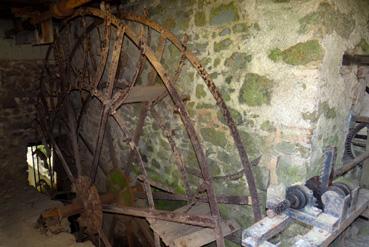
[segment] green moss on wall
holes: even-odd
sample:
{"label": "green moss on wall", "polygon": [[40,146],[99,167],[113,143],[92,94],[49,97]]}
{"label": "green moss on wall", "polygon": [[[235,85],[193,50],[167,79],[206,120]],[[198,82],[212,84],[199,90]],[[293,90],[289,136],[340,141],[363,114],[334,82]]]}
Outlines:
{"label": "green moss on wall", "polygon": [[277,174],[279,182],[283,182],[284,184],[288,186],[301,181],[304,181],[306,176],[306,170],[303,165],[299,164],[294,164],[287,158],[282,156],[279,161],[277,169]]}
{"label": "green moss on wall", "polygon": [[111,171],[110,171],[107,177],[106,178],[106,182],[108,191],[113,193],[118,199],[117,200],[119,203],[127,206],[131,206],[133,204],[133,200],[134,200],[132,191],[129,184],[129,178],[125,176],[121,170],[115,169]]}
{"label": "green moss on wall", "polygon": [[170,30],[172,30],[176,25],[176,20],[174,18],[170,17],[168,17],[168,18],[164,20],[163,25],[166,28]]}
{"label": "green moss on wall", "polygon": [[[239,125],[243,123],[243,119],[242,114],[238,111],[232,108],[228,108],[234,121],[237,125]],[[217,114],[219,120],[224,124],[226,124],[225,120],[222,113],[219,110]]]}
{"label": "green moss on wall", "polygon": [[368,54],[369,54],[369,46],[368,42],[364,39],[361,39],[359,44],[358,45],[361,49],[363,53]]}
{"label": "green moss on wall", "polygon": [[235,2],[232,2],[228,4],[223,4],[219,6],[212,8],[210,11],[209,21],[211,25],[221,25],[236,21],[239,19],[238,8]]}
{"label": "green moss on wall", "polygon": [[261,129],[268,132],[274,132],[276,129],[272,123],[271,121],[267,120],[263,122],[260,126]]}
{"label": "green moss on wall", "polygon": [[278,143],[275,147],[275,150],[279,152],[279,153],[291,155],[292,154],[295,152],[296,145],[293,143],[283,141],[283,142]]}
{"label": "green moss on wall", "polygon": [[232,31],[235,33],[247,33],[249,30],[250,29],[250,25],[247,23],[240,23],[236,24],[232,27]]}
{"label": "green moss on wall", "polygon": [[321,2],[317,10],[307,15],[299,20],[300,26],[299,33],[306,33],[310,31],[321,35],[326,34],[330,34],[335,32],[344,38],[349,38],[349,37],[353,30],[355,25],[355,20],[349,15],[343,14],[332,5],[327,2]]}
{"label": "green moss on wall", "polygon": [[252,56],[244,52],[233,52],[231,56],[226,59],[224,65],[228,67],[231,71],[236,71],[237,73],[237,70],[246,69],[246,65],[252,60]]}
{"label": "green moss on wall", "polygon": [[221,59],[217,57],[214,61],[213,66],[216,67],[220,64],[221,60]]}
{"label": "green moss on wall", "polygon": [[228,38],[221,41],[217,42],[214,43],[214,52],[218,52],[226,49],[230,47],[229,46],[233,43],[232,42],[230,38]]}
{"label": "green moss on wall", "polygon": [[226,135],[224,132],[216,130],[213,128],[202,128],[201,127],[200,132],[204,140],[208,142],[214,144],[212,145],[223,147],[227,144],[227,140]]}
{"label": "green moss on wall", "polygon": [[231,99],[230,93],[234,91],[235,90],[228,87],[224,86],[223,85],[220,89],[220,92],[225,102],[226,101],[230,101]]}
{"label": "green moss on wall", "polygon": [[268,55],[268,56],[272,61],[276,62],[282,58],[283,56],[282,51],[278,48],[274,48],[276,49],[272,49]]}
{"label": "green moss on wall", "polygon": [[229,28],[226,28],[222,30],[219,35],[221,36],[225,36],[230,34],[231,32]]}
{"label": "green moss on wall", "polygon": [[260,136],[254,133],[252,135],[247,132],[243,130],[239,130],[239,133],[241,137],[242,142],[244,145],[247,152],[247,153],[251,159],[254,159],[260,155],[259,146],[261,145],[262,141]]}
{"label": "green moss on wall", "polygon": [[205,12],[202,11],[196,12],[194,19],[195,17],[195,25],[198,26],[205,26],[206,22],[206,17]]}
{"label": "green moss on wall", "polygon": [[336,111],[334,107],[330,107],[328,102],[326,100],[325,102],[321,102],[319,105],[319,111],[326,117],[324,118],[330,119],[334,119],[336,116]]}
{"label": "green moss on wall", "polygon": [[319,116],[319,114],[315,111],[311,112],[304,112],[300,114],[302,114],[302,118],[307,121],[316,122],[318,120]]}
{"label": "green moss on wall", "polygon": [[315,61],[319,61],[323,59],[324,53],[323,49],[320,44],[318,40],[310,40],[305,42],[299,43],[283,51],[277,48],[270,51],[269,55],[268,55],[270,59],[276,62],[281,60],[288,64],[295,65],[305,65],[309,63]]}
{"label": "green moss on wall", "polygon": [[206,92],[204,88],[204,85],[197,85],[196,88],[196,97],[198,98],[202,98],[206,96]]}
{"label": "green moss on wall", "polygon": [[270,104],[272,92],[273,82],[266,77],[253,73],[249,73],[245,75],[245,79],[241,87],[239,95],[239,103],[246,104],[250,106],[260,106],[264,104]]}

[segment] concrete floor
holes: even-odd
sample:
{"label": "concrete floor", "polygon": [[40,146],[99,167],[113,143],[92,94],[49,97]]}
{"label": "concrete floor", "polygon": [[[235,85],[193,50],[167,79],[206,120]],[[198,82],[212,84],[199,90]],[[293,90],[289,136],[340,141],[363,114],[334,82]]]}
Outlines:
{"label": "concrete floor", "polygon": [[42,233],[40,229],[36,228],[36,223],[41,212],[45,209],[54,207],[61,204],[51,200],[46,196],[38,192],[30,186],[23,187],[19,186],[17,187],[12,187],[0,188],[0,247],[63,247],[90,247],[95,246],[90,242],[76,243],[74,236],[68,233],[62,233],[55,235]]}

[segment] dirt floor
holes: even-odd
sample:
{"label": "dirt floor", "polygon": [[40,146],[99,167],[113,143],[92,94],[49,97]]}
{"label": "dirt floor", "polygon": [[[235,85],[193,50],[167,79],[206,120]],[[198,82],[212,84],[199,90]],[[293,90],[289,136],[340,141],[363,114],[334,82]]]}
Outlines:
{"label": "dirt floor", "polygon": [[42,211],[47,208],[52,208],[61,204],[58,202],[52,201],[46,196],[38,192],[30,186],[14,188],[16,187],[6,188],[9,186],[3,186],[0,189],[0,247],[78,247],[93,247],[94,245],[90,242],[76,243],[74,236],[69,233],[60,233],[56,235],[52,234],[46,234],[36,227],[36,223],[39,216]]}

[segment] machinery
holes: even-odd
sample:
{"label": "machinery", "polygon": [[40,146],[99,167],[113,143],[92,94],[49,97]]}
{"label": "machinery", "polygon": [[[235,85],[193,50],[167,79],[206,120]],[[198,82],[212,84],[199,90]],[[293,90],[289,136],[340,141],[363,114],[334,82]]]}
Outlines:
{"label": "machinery", "polygon": [[[333,182],[334,179],[343,174],[342,169],[333,170],[335,155],[335,148],[330,148],[325,153],[325,159],[321,175],[318,177],[312,177],[303,185],[295,185],[287,188],[286,191],[285,199],[279,202],[272,199],[267,202],[268,209],[267,216],[242,232],[242,246],[248,247],[263,246],[278,246],[268,241],[272,237],[280,233],[290,225],[294,221],[313,227],[306,235],[296,237],[297,241],[292,246],[301,247],[327,246],[360,215],[366,210],[369,204],[369,191],[358,186],[342,182]],[[358,157],[362,160],[356,159],[355,162],[356,165],[363,161],[367,154]],[[351,164],[345,164],[349,167],[355,167]],[[345,168],[346,173],[349,168]]]}

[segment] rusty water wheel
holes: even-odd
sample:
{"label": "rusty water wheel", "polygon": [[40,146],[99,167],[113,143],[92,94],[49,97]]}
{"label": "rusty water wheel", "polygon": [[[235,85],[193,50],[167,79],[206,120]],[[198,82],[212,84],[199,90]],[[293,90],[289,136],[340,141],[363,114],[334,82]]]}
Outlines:
{"label": "rusty water wheel", "polygon": [[[106,176],[110,169],[123,168],[126,174],[130,173],[132,162],[136,161],[140,174],[137,178],[142,182],[148,207],[155,211],[154,195],[151,187],[158,187],[167,192],[171,189],[151,181],[146,170],[145,162],[138,145],[147,115],[151,115],[158,124],[169,142],[182,183],[186,190],[186,194],[180,196],[190,204],[198,200],[201,193],[207,193],[203,198],[209,205],[217,246],[224,246],[224,238],[220,225],[221,219],[218,202],[226,199],[216,195],[203,145],[176,86],[185,63],[190,64],[202,79],[214,98],[228,126],[238,151],[243,169],[233,175],[224,176],[225,179],[245,176],[250,193],[251,200],[242,203],[252,205],[255,222],[261,218],[259,202],[254,178],[249,160],[236,126],[222,97],[206,70],[192,53],[187,50],[186,37],[182,43],[170,32],[146,17],[125,13],[119,13],[119,18],[113,15],[106,9],[82,8],[65,21],[53,47],[58,72],[52,76],[54,80],[43,82],[41,87],[42,93],[40,102],[43,107],[39,107],[39,121],[42,132],[52,145],[69,179],[74,186],[78,199],[84,203],[86,212],[82,214],[81,223],[92,233],[97,231],[107,247],[109,243],[101,228],[103,215],[95,186],[97,178]],[[179,115],[198,161],[199,169],[195,169],[195,174],[203,181],[196,190],[191,189],[188,179],[188,168],[184,162],[171,130],[168,130],[163,118],[155,108],[156,104],[169,95],[174,108]],[[113,166],[108,169],[101,159],[104,139],[110,146],[112,139],[107,128],[112,122],[120,129],[122,138],[129,150],[127,162],[124,167],[119,167],[118,162],[114,161],[116,154],[112,153]],[[174,75],[170,75],[161,62],[162,56],[169,43],[182,54],[174,70]],[[143,106],[139,115],[137,125],[133,130],[129,129],[126,119],[119,112],[127,103],[131,104],[138,103]],[[88,118],[88,112],[93,103],[98,112],[95,116],[98,120],[93,131],[97,135],[91,144],[81,128],[83,120]],[[162,87],[155,98],[146,97],[139,100],[130,98],[131,93],[141,87],[153,87],[156,79],[160,79]],[[67,136],[71,144],[69,152],[73,157],[73,161],[69,162],[65,159],[65,150],[60,150],[53,135]],[[138,82],[146,65],[149,69],[149,82]],[[87,162],[81,160],[81,152],[86,149],[92,158]],[[156,32],[160,36],[156,45],[151,45],[151,32]],[[128,60],[130,51],[136,53],[137,61]],[[155,246],[160,246],[160,237],[154,232]],[[151,47],[157,47],[155,52]],[[134,24],[135,29],[129,23]],[[129,50],[123,50],[128,46]]]}

